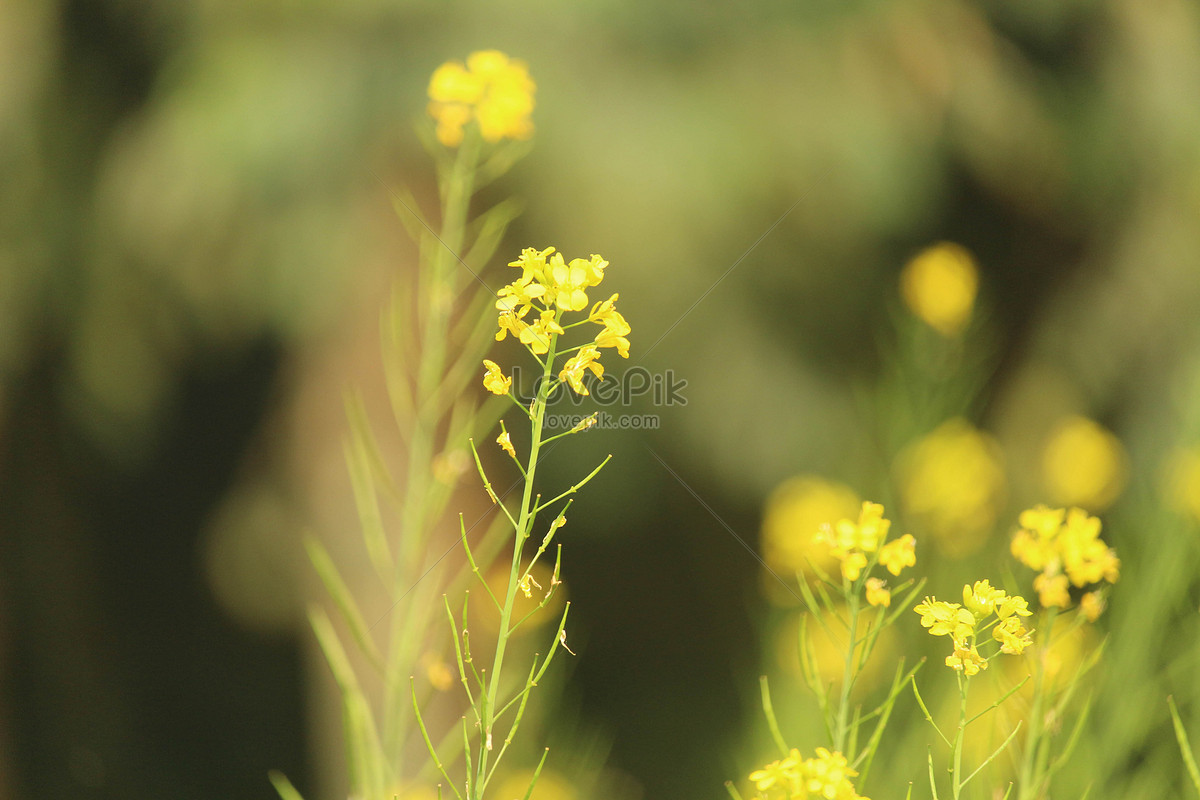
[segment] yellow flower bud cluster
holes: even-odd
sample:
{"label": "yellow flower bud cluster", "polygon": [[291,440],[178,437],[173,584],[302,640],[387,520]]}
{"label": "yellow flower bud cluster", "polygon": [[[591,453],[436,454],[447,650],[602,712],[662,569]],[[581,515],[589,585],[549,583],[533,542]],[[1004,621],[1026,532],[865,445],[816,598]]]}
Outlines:
{"label": "yellow flower bud cluster", "polygon": [[[1023,512],[1019,518],[1020,527],[1011,542],[1011,552],[1021,562],[1040,573],[1033,582],[1042,606],[1064,608],[1071,604],[1069,587],[1081,588],[1104,583],[1113,584],[1119,579],[1120,561],[1113,550],[1100,539],[1101,521],[1080,509],[1051,509],[1041,505]],[[1089,619],[1094,621],[1104,609],[1103,594],[1099,588],[1084,594],[1079,607]]]}
{"label": "yellow flower bud cluster", "polygon": [[440,142],[448,147],[457,147],[464,139],[464,126],[472,120],[477,121],[483,140],[495,143],[505,138],[527,139],[532,135],[533,127],[530,116],[534,107],[535,82],[529,77],[526,64],[495,50],[473,52],[465,62],[451,61],[443,64],[433,73],[428,90],[431,100],[427,110],[437,123],[436,135]]}
{"label": "yellow flower bud cluster", "polygon": [[991,586],[987,579],[964,586],[962,604],[941,601],[928,597],[913,610],[921,616],[921,623],[934,636],[950,635],[953,643],[953,653],[945,659],[946,665],[970,677],[987,668],[988,659],[979,654],[976,637],[990,629],[994,640],[1000,643],[999,652],[1010,654],[1020,654],[1033,643],[1029,632],[1025,628],[1021,618],[1031,616],[1026,599]]}
{"label": "yellow flower bud cluster", "polygon": [[830,800],[870,800],[857,793],[851,781],[858,773],[849,766],[846,758],[842,753],[818,747],[813,758],[804,759],[799,750],[793,748],[785,758],[773,762],[750,774],[749,778],[762,797],[792,800],[805,800],[809,798],[824,798]]}
{"label": "yellow flower bud cluster", "polygon": [[[882,565],[894,576],[899,576],[903,568],[915,565],[915,538],[907,534],[891,541],[887,540],[891,522],[883,517],[884,509],[879,503],[863,502],[858,520],[842,519],[835,524],[823,524],[815,540],[828,546],[830,555],[839,560],[842,576],[849,581],[857,581],[865,568],[871,563],[871,557],[877,553],[877,562]],[[866,584],[866,596],[869,603],[875,606],[890,606],[890,594],[883,581],[870,577]]]}
{"label": "yellow flower bud cluster", "polygon": [[[575,258],[568,262],[553,246],[543,250],[525,248],[518,259],[508,265],[521,269],[522,275],[497,293],[498,327],[495,339],[502,342],[510,333],[538,357],[549,353],[556,337],[565,334],[566,330],[561,323],[564,313],[585,311],[590,303],[587,291],[601,283],[609,262],[594,253],[589,259]],[[582,380],[588,371],[600,379],[605,371],[599,360],[602,348],[614,348],[621,357],[628,358],[630,326],[615,306],[619,294],[614,294],[607,299],[593,304],[585,319],[572,323],[568,328],[588,322],[601,326],[589,343],[576,348],[557,377],[579,395],[590,394]],[[498,395],[508,394],[512,384],[492,362],[485,361],[488,372],[484,379],[485,388]]]}

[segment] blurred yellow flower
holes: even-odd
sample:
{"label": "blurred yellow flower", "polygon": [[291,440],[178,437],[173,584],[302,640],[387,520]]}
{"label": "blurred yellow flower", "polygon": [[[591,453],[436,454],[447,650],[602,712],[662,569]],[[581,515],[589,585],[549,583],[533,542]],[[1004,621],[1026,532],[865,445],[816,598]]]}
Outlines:
{"label": "blurred yellow flower", "polygon": [[1056,504],[1078,506],[1093,511],[1100,511],[1108,507],[1123,490],[1127,477],[1127,459],[1125,451],[1117,437],[1095,422],[1083,416],[1071,416],[1059,422],[1051,432],[1043,452],[1042,468],[1045,487],[1050,497]]}
{"label": "blurred yellow flower", "polygon": [[880,607],[889,607],[891,599],[890,590],[887,589],[884,581],[878,578],[867,578],[865,585],[865,594],[867,601],[871,606]]}
{"label": "blurred yellow flower", "polygon": [[906,567],[915,565],[915,538],[910,534],[905,534],[899,538],[888,542],[880,548],[879,561],[893,576],[899,576],[902,570]]}
{"label": "blurred yellow flower", "polygon": [[532,135],[533,127],[530,116],[534,107],[535,84],[529,76],[525,62],[510,58],[498,50],[472,52],[465,64],[455,61],[444,63],[433,73],[428,90],[430,100],[428,111],[437,123],[437,137],[444,146],[455,147],[463,141],[464,126],[473,119],[477,121],[484,141],[495,142],[505,138],[526,139]]}
{"label": "blurred yellow flower", "polygon": [[[513,620],[526,620],[515,632],[514,636],[523,636],[549,623],[557,623],[567,597],[567,585],[560,580],[555,580],[553,565],[539,561],[530,569],[528,563],[522,563],[522,577],[519,582],[512,614]],[[493,634],[499,627],[500,613],[491,602],[476,602],[473,595],[470,607],[472,623]],[[510,564],[494,566],[486,575],[487,584],[494,596],[503,598],[508,589]],[[537,608],[552,587],[556,590],[544,608]],[[471,647],[477,646],[473,637]]]}
{"label": "blurred yellow flower", "polygon": [[[551,769],[543,769],[532,792],[529,796],[530,800],[577,800],[580,794],[565,776]],[[522,770],[510,774],[502,781],[494,795],[497,798],[525,798],[534,772],[527,770]]]}
{"label": "blurred yellow flower", "polygon": [[505,431],[498,436],[496,441],[503,450],[511,457],[515,459],[516,457],[516,453],[511,441],[509,433]]}
{"label": "blurred yellow flower", "polygon": [[821,527],[857,513],[862,501],[849,487],[811,475],[800,475],[784,481],[769,496],[765,506],[761,538],[764,559],[769,568],[785,575],[811,572],[809,561],[829,573],[837,562],[826,547],[819,544],[816,538]]}
{"label": "blurred yellow flower", "polygon": [[[840,687],[844,679],[847,643],[839,634],[848,623],[849,613],[845,605],[839,603],[835,607],[830,619],[832,631],[827,630],[811,618],[807,619],[806,632],[811,651],[812,664],[821,683],[827,686]],[[895,624],[878,628],[876,643],[871,658],[867,659],[854,683],[855,689],[867,690],[881,685],[892,678],[891,671],[900,655],[900,640]],[[773,652],[776,662],[783,672],[799,681],[804,678],[798,645],[800,625],[807,615],[806,611],[788,614],[772,634]],[[871,624],[872,616],[860,617],[860,625]]]}
{"label": "blurred yellow flower", "polygon": [[818,747],[813,758],[803,759],[801,753],[795,748],[791,749],[787,757],[770,763],[750,773],[749,778],[763,797],[803,800],[809,797],[831,800],[869,800],[857,794],[850,779],[858,775],[842,753]]}
{"label": "blurred yellow flower", "polygon": [[962,557],[977,551],[992,530],[1006,493],[1006,482],[1001,449],[993,437],[977,429],[964,419],[954,418],[944,423],[927,436],[905,450],[897,459],[895,471],[903,505],[910,520],[932,534],[940,550],[950,557]]}
{"label": "blurred yellow flower", "polygon": [[[1101,521],[1076,507],[1067,511],[1039,506],[1021,513],[1019,520],[1022,528],[1015,533],[1011,545],[1011,552],[1019,561],[1040,572],[1033,582],[1043,607],[1067,607],[1070,603],[1069,586],[1081,588],[1100,583],[1114,583],[1119,579],[1120,561],[1113,550],[1100,539]],[[1085,614],[1099,613],[1103,606],[1099,602],[1101,597],[1089,599]]]}
{"label": "blurred yellow flower", "polygon": [[1200,521],[1200,447],[1178,448],[1168,459],[1164,471],[1164,491],[1167,501],[1177,510],[1190,514],[1195,520]]}
{"label": "blurred yellow flower", "polygon": [[[883,517],[884,509],[879,503],[863,502],[857,521],[846,518],[841,519],[832,525],[825,523],[821,525],[816,538],[818,542],[827,546],[831,555],[840,561],[842,575],[848,581],[856,581],[869,563],[866,553],[873,553],[885,543],[891,522]],[[905,544],[901,545],[889,552],[889,561],[893,566],[905,557]]]}
{"label": "blurred yellow flower", "polygon": [[913,313],[944,336],[950,337],[959,335],[970,319],[978,287],[978,271],[973,258],[965,248],[953,243],[941,242],[918,253],[903,269],[900,280],[903,300]]}
{"label": "blurred yellow flower", "polygon": [[455,675],[450,666],[436,653],[430,651],[423,654],[421,658],[421,664],[431,685],[439,691],[448,691],[454,683]]}
{"label": "blurred yellow flower", "polygon": [[495,362],[486,359],[482,362],[487,371],[484,377],[483,384],[486,389],[493,394],[504,395],[508,393],[512,383],[512,379],[504,375],[500,368]]}

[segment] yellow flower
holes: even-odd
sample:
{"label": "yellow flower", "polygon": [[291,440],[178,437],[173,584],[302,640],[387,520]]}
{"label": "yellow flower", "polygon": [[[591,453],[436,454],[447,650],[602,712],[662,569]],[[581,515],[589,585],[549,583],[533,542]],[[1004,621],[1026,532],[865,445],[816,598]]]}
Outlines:
{"label": "yellow flower", "polygon": [[997,617],[1003,620],[1015,615],[1027,617],[1033,614],[1029,611],[1027,601],[1021,596],[1014,595],[1012,596],[1007,596],[997,601],[994,609]]}
{"label": "yellow flower", "polygon": [[879,563],[885,567],[893,576],[899,576],[902,570],[906,567],[915,565],[915,538],[910,534],[905,534],[899,538],[885,543],[879,552]]}
{"label": "yellow flower", "polygon": [[630,343],[624,334],[618,333],[616,329],[607,327],[596,336],[594,343],[597,348],[616,348],[619,355],[623,358],[628,358]]}
{"label": "yellow flower", "polygon": [[588,395],[589,391],[582,382],[585,372],[589,370],[598,378],[603,377],[603,366],[598,361],[600,353],[593,345],[583,348],[574,356],[567,361],[559,374],[559,379],[568,383],[575,392],[580,395]]}
{"label": "yellow flower", "polygon": [[1046,608],[1054,607],[1065,608],[1071,603],[1068,589],[1069,583],[1066,575],[1048,575],[1044,573],[1035,577],[1033,586],[1039,597],[1040,604]]}
{"label": "yellow flower", "polygon": [[956,418],[948,421],[902,452],[894,466],[903,505],[914,525],[929,530],[939,550],[952,557],[962,557],[978,551],[993,528],[1005,496],[1006,482],[1001,449],[994,438],[976,428],[964,419]]}
{"label": "yellow flower", "polygon": [[554,253],[548,266],[550,294],[547,301],[564,311],[579,311],[587,307],[588,301],[585,289],[589,287],[589,273],[586,267],[587,263],[581,259],[573,259],[568,266],[561,253]]}
{"label": "yellow flower", "polygon": [[1193,446],[1186,448],[1178,448],[1169,458],[1163,468],[1162,490],[1170,505],[1179,511],[1188,513],[1196,520],[1200,520],[1200,448]]}
{"label": "yellow flower", "polygon": [[518,339],[529,348],[532,353],[540,355],[548,352],[552,334],[565,334],[565,330],[556,322],[556,313],[552,310],[545,310],[540,313],[539,319],[532,324],[521,329]]}
{"label": "yellow flower", "polygon": [[867,564],[867,560],[864,554],[858,551],[847,554],[841,563],[841,571],[846,580],[853,581],[857,580],[860,575],[862,570]]}
{"label": "yellow flower", "polygon": [[487,371],[484,377],[483,383],[485,388],[493,394],[502,395],[508,394],[512,383],[512,379],[504,375],[496,363],[485,359],[483,363]]}
{"label": "yellow flower", "polygon": [[758,791],[765,791],[777,785],[788,787],[799,775],[798,767],[803,763],[799,751],[793,748],[785,759],[773,761],[762,768],[750,773],[749,780],[754,783]]}
{"label": "yellow flower", "polygon": [[1042,471],[1048,493],[1058,504],[1075,505],[1098,511],[1108,507],[1122,491],[1127,477],[1127,458],[1121,442],[1111,433],[1095,422],[1083,416],[1071,416],[1059,422],[1050,435],[1042,455]]}
{"label": "yellow flower", "polygon": [[533,127],[530,118],[534,105],[535,83],[529,78],[526,64],[494,50],[471,53],[465,66],[460,62],[447,62],[435,70],[430,82],[428,93],[431,100],[427,110],[437,123],[437,137],[446,147],[455,147],[463,141],[463,128],[472,119],[477,120],[483,140],[495,142],[504,138],[525,139],[532,135]]}
{"label": "yellow flower", "polygon": [[936,636],[949,635],[958,642],[974,635],[975,617],[971,612],[958,604],[939,601],[928,596],[923,602],[914,607],[914,611],[922,615],[921,625],[929,629],[930,634]]}
{"label": "yellow flower", "polygon": [[516,453],[511,441],[510,434],[506,431],[499,435],[496,441],[505,452],[515,459],[516,457]]}
{"label": "yellow flower", "polygon": [[873,577],[866,580],[865,587],[865,594],[867,601],[871,606],[880,607],[890,607],[891,595],[883,580]]}
{"label": "yellow flower", "polygon": [[953,654],[945,658],[945,664],[954,669],[961,672],[967,677],[972,677],[980,671],[987,668],[987,661],[981,657],[974,645],[967,646],[959,640],[955,640],[955,646]]}
{"label": "yellow flower", "polygon": [[1106,608],[1106,602],[1101,592],[1099,590],[1085,593],[1080,600],[1080,610],[1090,622],[1095,622]]}
{"label": "yellow flower", "polygon": [[851,550],[856,549],[873,553],[886,538],[891,521],[883,518],[884,507],[878,503],[863,502],[857,523],[847,518],[839,520],[834,527],[836,547],[843,550]]}
{"label": "yellow flower", "polygon": [[516,261],[509,262],[508,266],[521,268],[523,272],[522,276],[519,280],[525,283],[536,283],[544,286],[548,281],[546,276],[547,262],[548,257],[557,249],[551,246],[540,251],[533,247],[524,248]]}
{"label": "yellow flower", "polygon": [[588,316],[589,321],[600,324],[620,335],[627,335],[630,331],[630,327],[623,316],[615,308],[615,304],[620,294],[614,293],[609,299],[594,304]]}
{"label": "yellow flower", "polygon": [[943,241],[919,253],[907,264],[901,275],[901,292],[905,303],[919,318],[946,337],[958,336],[969,321],[978,287],[978,271],[971,254],[961,246]]}
{"label": "yellow flower", "polygon": [[1008,616],[1000,621],[993,629],[993,638],[1001,643],[1001,651],[1007,654],[1022,654],[1027,647],[1032,646],[1032,638],[1021,622],[1019,616]]}
{"label": "yellow flower", "polygon": [[[1120,561],[1113,550],[1100,539],[1101,521],[1080,509],[1050,509],[1040,506],[1022,513],[1019,518],[1022,529],[1015,534],[1011,546],[1012,554],[1028,566],[1040,572],[1033,582],[1042,607],[1067,607],[1070,603],[1070,586],[1081,588],[1102,582],[1114,583],[1119,579]],[[1088,601],[1090,607],[1084,610],[1085,616],[1096,613],[1096,597]]]}
{"label": "yellow flower", "polygon": [[[846,486],[812,475],[800,475],[788,479],[775,488],[769,496],[764,509],[761,536],[763,556],[768,567],[775,573],[810,573],[813,563],[824,572],[831,572],[837,559],[816,536],[822,525],[855,513],[862,504],[856,494]],[[780,586],[772,577],[763,584],[765,590],[772,592]],[[794,600],[790,593],[781,592],[778,599]]]}
{"label": "yellow flower", "polygon": [[832,752],[822,747],[817,747],[815,758],[806,759],[803,764],[804,788],[812,796],[829,800],[867,800],[858,795],[849,779],[858,775],[857,771],[849,767],[846,757],[841,752]]}
{"label": "yellow flower", "polygon": [[502,312],[508,312],[522,319],[530,309],[534,300],[543,297],[547,289],[541,284],[523,277],[500,289],[497,296],[496,308]]}
{"label": "yellow flower", "polygon": [[977,620],[981,620],[993,612],[997,602],[1007,597],[1004,591],[990,586],[990,581],[986,580],[978,581],[972,586],[968,585],[964,586],[963,597],[963,605],[972,612]]}

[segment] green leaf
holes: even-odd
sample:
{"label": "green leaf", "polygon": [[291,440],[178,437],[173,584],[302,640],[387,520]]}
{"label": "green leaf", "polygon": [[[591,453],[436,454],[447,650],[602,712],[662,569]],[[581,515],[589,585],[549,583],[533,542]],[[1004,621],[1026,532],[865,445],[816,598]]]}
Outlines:
{"label": "green leaf", "polygon": [[302,795],[297,791],[284,774],[275,770],[271,770],[268,774],[269,779],[282,800],[303,800]]}
{"label": "green leaf", "polygon": [[386,778],[387,761],[382,751],[368,703],[358,683],[356,675],[329,617],[320,606],[310,605],[308,612],[310,623],[342,694],[343,706],[343,721],[346,737],[347,761],[353,791],[363,796],[382,797],[388,782]]}
{"label": "green leaf", "polygon": [[304,544],[310,560],[327,590],[347,623],[356,642],[375,667],[383,671],[383,662],[369,629],[353,596],[337,569],[332,559],[320,541],[313,537],[306,537]]}
{"label": "green leaf", "polygon": [[1178,745],[1194,789],[1200,795],[1200,770],[1197,766],[1187,733],[1180,716],[1173,696],[1168,696],[1168,704]]}

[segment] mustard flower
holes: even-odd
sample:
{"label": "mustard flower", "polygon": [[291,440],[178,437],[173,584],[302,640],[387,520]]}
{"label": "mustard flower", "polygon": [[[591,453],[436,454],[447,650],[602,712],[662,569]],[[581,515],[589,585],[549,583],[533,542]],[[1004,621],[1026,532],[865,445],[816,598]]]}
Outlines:
{"label": "mustard flower", "polygon": [[889,607],[891,599],[890,591],[886,587],[885,582],[881,579],[872,577],[867,579],[865,586],[865,594],[867,601],[871,606],[880,607]]}
{"label": "mustard flower", "polygon": [[[1102,583],[1114,583],[1119,579],[1120,561],[1113,550],[1100,539],[1101,521],[1080,509],[1050,509],[1040,506],[1022,513],[1019,518],[1020,528],[1011,541],[1011,552],[1020,561],[1040,573],[1033,582],[1042,606],[1064,608],[1070,605],[1070,587],[1083,588]],[[1085,613],[1088,617],[1104,607],[1093,599]]]}
{"label": "mustard flower", "polygon": [[503,341],[506,337],[508,333],[519,339],[523,333],[529,326],[522,318],[512,311],[502,310],[499,315],[498,320],[498,330],[495,336],[495,341]]}
{"label": "mustard flower", "polygon": [[946,657],[945,664],[968,677],[972,677],[982,670],[987,668],[987,661],[981,657],[974,645],[968,645],[955,639],[953,654]]}
{"label": "mustard flower", "polygon": [[535,84],[529,76],[524,62],[510,58],[498,50],[472,52],[465,64],[455,61],[444,63],[433,73],[428,91],[431,101],[427,110],[437,123],[437,137],[444,146],[455,147],[463,141],[464,126],[473,119],[479,124],[480,133],[485,141],[496,142],[504,138],[527,139],[532,134],[533,128],[530,118],[534,105]]}
{"label": "mustard flower", "polygon": [[976,581],[974,585],[964,586],[963,597],[963,605],[972,612],[976,619],[982,619],[992,613],[998,600],[1003,600],[1007,596],[1004,591],[990,586],[989,580]]}
{"label": "mustard flower", "polygon": [[965,327],[971,315],[978,287],[978,270],[970,253],[959,245],[942,241],[917,254],[906,266],[901,275],[901,293],[905,303],[917,316],[945,337],[957,336]]}
{"label": "mustard flower", "polygon": [[1080,603],[1080,609],[1087,619],[1092,622],[1096,621],[1105,609],[1106,603],[1102,593],[1098,591],[1086,592],[1081,598]]}
{"label": "mustard flower", "polygon": [[495,362],[486,359],[482,362],[487,371],[484,377],[483,383],[485,388],[493,394],[502,395],[508,394],[512,383],[512,379],[504,375],[500,368]]}
{"label": "mustard flower", "polygon": [[904,567],[915,566],[915,538],[910,534],[905,534],[899,538],[884,544],[879,551],[879,562],[894,576],[899,576]]}
{"label": "mustard flower", "polygon": [[532,306],[533,301],[544,296],[546,292],[545,286],[524,276],[500,289],[497,296],[496,308],[502,312],[508,312],[519,318],[523,318],[528,312]]}
{"label": "mustard flower", "polygon": [[616,348],[619,355],[623,358],[628,358],[630,343],[628,338],[617,329],[607,327],[597,335],[594,342],[596,347],[601,348]]}
{"label": "mustard flower", "polygon": [[832,752],[825,748],[817,747],[814,758],[806,759],[803,764],[804,788],[810,795],[829,800],[867,800],[856,793],[850,779],[859,774],[849,766],[846,758],[841,752]]}
{"label": "mustard flower", "polygon": [[1035,577],[1033,585],[1035,590],[1038,594],[1040,604],[1046,608],[1054,607],[1065,608],[1070,605],[1069,584],[1068,578],[1064,575],[1050,575],[1043,573]]}
{"label": "mustard flower", "polygon": [[566,331],[556,322],[556,313],[549,309],[541,312],[537,321],[522,328],[519,334],[520,341],[527,346],[535,354],[540,355],[548,352],[552,334],[562,334]]}
{"label": "mustard flower", "polygon": [[1001,643],[1001,652],[1008,654],[1022,654],[1027,647],[1032,646],[1032,639],[1030,633],[1025,629],[1018,616],[1010,616],[1003,619],[994,627],[992,632],[993,638]]}
{"label": "mustard flower", "polygon": [[942,602],[928,596],[923,602],[914,607],[914,611],[922,615],[921,625],[929,629],[930,634],[936,636],[949,635],[956,641],[964,640],[974,635],[976,619],[972,612],[956,603]]}
{"label": "mustard flower", "polygon": [[511,441],[509,433],[505,431],[498,436],[496,441],[503,450],[511,457],[515,459],[516,457],[516,453]]}
{"label": "mustard flower", "polygon": [[761,769],[751,772],[748,779],[754,783],[757,790],[765,791],[777,785],[788,787],[799,774],[798,769],[802,762],[801,754],[794,747],[786,758],[772,762]]}
{"label": "mustard flower", "polygon": [[868,562],[864,554],[856,551],[847,554],[843,559],[841,563],[841,571],[844,577],[851,582],[856,581],[859,577],[863,568],[865,568]]}
{"label": "mustard flower", "polygon": [[[603,377],[603,367],[598,361],[600,353],[593,345],[583,348],[574,356],[567,361],[559,375],[560,380],[568,383],[575,392],[580,395],[588,395],[589,391],[582,382],[585,372],[589,370],[598,378]],[[591,417],[593,425],[596,418]]]}

